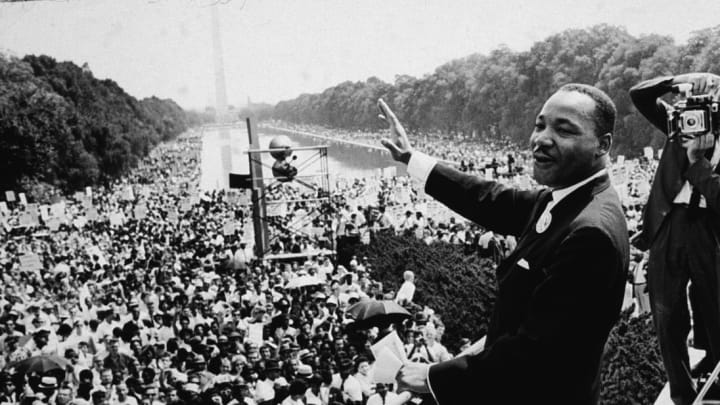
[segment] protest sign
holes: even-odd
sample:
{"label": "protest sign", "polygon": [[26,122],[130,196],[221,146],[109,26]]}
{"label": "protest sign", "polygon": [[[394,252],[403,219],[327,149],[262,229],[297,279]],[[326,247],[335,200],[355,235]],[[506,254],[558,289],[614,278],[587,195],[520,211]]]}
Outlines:
{"label": "protest sign", "polygon": [[167,220],[171,222],[175,223],[179,222],[179,215],[177,211],[173,209],[172,209],[168,211],[167,216]]}
{"label": "protest sign", "polygon": [[88,221],[96,221],[99,219],[99,215],[97,210],[94,206],[87,210],[87,212],[86,217]]}
{"label": "protest sign", "polygon": [[263,336],[263,323],[250,323],[248,326],[248,340],[255,343],[259,345],[264,345]]}
{"label": "protest sign", "polygon": [[147,206],[143,204],[135,206],[135,207],[133,211],[134,219],[139,220],[144,219],[147,215]]}
{"label": "protest sign", "polygon": [[49,230],[54,232],[58,230],[60,225],[60,220],[57,218],[54,217],[47,220],[46,224],[49,229]]}
{"label": "protest sign", "polygon": [[42,262],[37,254],[32,253],[28,253],[19,256],[20,267],[22,271],[34,271],[41,270],[43,267]]}
{"label": "protest sign", "polygon": [[112,212],[109,217],[111,227],[112,226],[121,226],[123,222],[123,217],[122,213],[118,212]]}
{"label": "protest sign", "polygon": [[179,207],[181,212],[187,212],[191,210],[192,209],[192,205],[189,199],[183,199]]}
{"label": "protest sign", "polygon": [[19,216],[19,225],[22,226],[29,227],[27,226],[32,226],[36,224],[36,222],[34,222],[32,217],[29,213],[25,212]]}

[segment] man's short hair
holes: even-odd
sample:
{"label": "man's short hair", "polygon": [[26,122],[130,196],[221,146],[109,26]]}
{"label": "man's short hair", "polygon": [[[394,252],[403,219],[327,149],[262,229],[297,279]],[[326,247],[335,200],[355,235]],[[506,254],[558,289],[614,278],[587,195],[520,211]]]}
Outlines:
{"label": "man's short hair", "polygon": [[602,135],[606,133],[613,134],[616,116],[616,108],[614,103],[606,93],[599,89],[590,85],[575,83],[571,83],[562,86],[558,91],[573,92],[577,92],[588,96],[595,102],[596,106],[592,117],[595,124],[596,132],[596,136]]}

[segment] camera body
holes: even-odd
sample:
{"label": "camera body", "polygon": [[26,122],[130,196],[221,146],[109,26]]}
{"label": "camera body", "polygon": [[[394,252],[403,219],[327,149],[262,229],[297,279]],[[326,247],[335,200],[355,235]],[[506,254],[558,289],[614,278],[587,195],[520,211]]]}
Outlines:
{"label": "camera body", "polygon": [[711,132],[717,136],[720,132],[720,101],[715,97],[709,94],[704,94],[700,95],[694,95],[685,97],[674,104],[668,111],[668,134],[671,139],[677,136],[686,137],[694,137]]}

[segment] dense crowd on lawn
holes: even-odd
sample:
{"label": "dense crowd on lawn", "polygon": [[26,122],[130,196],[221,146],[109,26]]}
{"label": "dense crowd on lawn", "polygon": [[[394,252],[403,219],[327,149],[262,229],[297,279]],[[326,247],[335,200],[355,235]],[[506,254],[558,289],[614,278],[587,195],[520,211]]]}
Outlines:
{"label": "dense crowd on lawn", "polygon": [[[293,238],[281,253],[301,253],[286,260],[256,260],[252,250],[252,238],[247,235],[247,207],[237,204],[236,196],[221,192],[197,191],[199,143],[191,138],[160,146],[127,177],[108,188],[96,188],[45,204],[25,200],[25,195],[8,195],[1,208],[3,227],[0,251],[3,281],[0,302],[0,403],[178,404],[182,403],[253,404],[405,403],[411,395],[394,393],[393,387],[372,382],[374,360],[369,345],[389,330],[354,328],[344,309],[361,300],[395,298],[395,294],[374,280],[367,258],[354,258],[345,266],[335,265],[333,257],[318,250],[323,244],[299,247],[307,237]],[[411,356],[420,361],[436,361],[451,356],[441,343],[442,323],[431,311],[413,304],[413,277],[411,273],[397,297],[414,315],[398,329]],[[43,356],[49,363],[33,362],[34,356]]]}
{"label": "dense crowd on lawn", "polygon": [[[34,202],[12,192],[0,206],[2,225],[0,256],[3,277],[0,304],[0,403],[193,404],[400,404],[411,400],[410,393],[395,393],[392,385],[375,384],[372,343],[389,332],[384,326],[367,330],[356,328],[345,310],[356,302],[371,299],[393,299],[405,305],[414,317],[396,326],[410,360],[433,362],[453,357],[442,344],[443,324],[433,311],[413,304],[414,286],[411,272],[399,291],[390,291],[375,279],[368,258],[354,258],[344,266],[335,262],[332,252],[339,236],[369,242],[376,231],[412,234],[430,244],[439,241],[463,245],[466,252],[500,259],[514,247],[514,240],[470,224],[424,197],[405,176],[341,180],[327,201],[284,203],[283,211],[270,219],[272,260],[257,260],[253,250],[252,228],[244,196],[230,192],[198,191],[200,142],[193,136],[159,146],[128,176],[107,187],[92,188],[71,197]],[[499,148],[479,160],[470,147],[467,155],[451,152],[446,141],[429,137],[417,147],[434,155],[461,161],[459,168],[515,186],[531,187],[524,157]],[[631,232],[636,231],[639,211],[655,161],[645,159],[616,164],[612,172],[622,183]],[[270,190],[269,199],[279,200],[321,197],[321,192],[286,183]],[[53,361],[34,365],[30,373],[25,368],[35,355],[47,357]],[[640,273],[632,280],[641,298],[643,280]]]}

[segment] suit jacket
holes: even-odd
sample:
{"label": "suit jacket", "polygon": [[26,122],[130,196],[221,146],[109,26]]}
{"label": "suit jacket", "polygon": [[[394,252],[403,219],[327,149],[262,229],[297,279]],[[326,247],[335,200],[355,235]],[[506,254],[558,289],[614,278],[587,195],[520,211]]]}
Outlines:
{"label": "suit jacket", "polygon": [[[643,210],[643,223],[642,232],[635,243],[638,248],[646,251],[652,245],[667,215],[673,207],[673,201],[682,188],[686,180],[704,196],[708,205],[712,212],[706,222],[716,230],[720,230],[720,179],[714,175],[711,165],[707,160],[701,159],[689,168],[686,153],[680,142],[666,140],[663,151],[652,185],[648,200]],[[662,77],[642,82],[630,89],[630,96],[638,111],[663,133],[667,134],[667,124],[666,105],[660,100],[661,96],[671,91],[673,77]]]}
{"label": "suit jacket", "polygon": [[501,234],[511,234],[519,237],[518,247],[497,267],[498,294],[484,350],[477,355],[465,356],[431,366],[429,373],[429,386],[440,405],[476,403],[489,404],[540,403],[595,404],[598,399],[601,356],[610,330],[620,315],[629,260],[627,228],[619,200],[606,174],[578,188],[554,206],[550,227],[539,235],[534,227],[551,196],[550,190],[519,191],[460,172],[438,163],[426,182],[426,192],[467,218]]}

